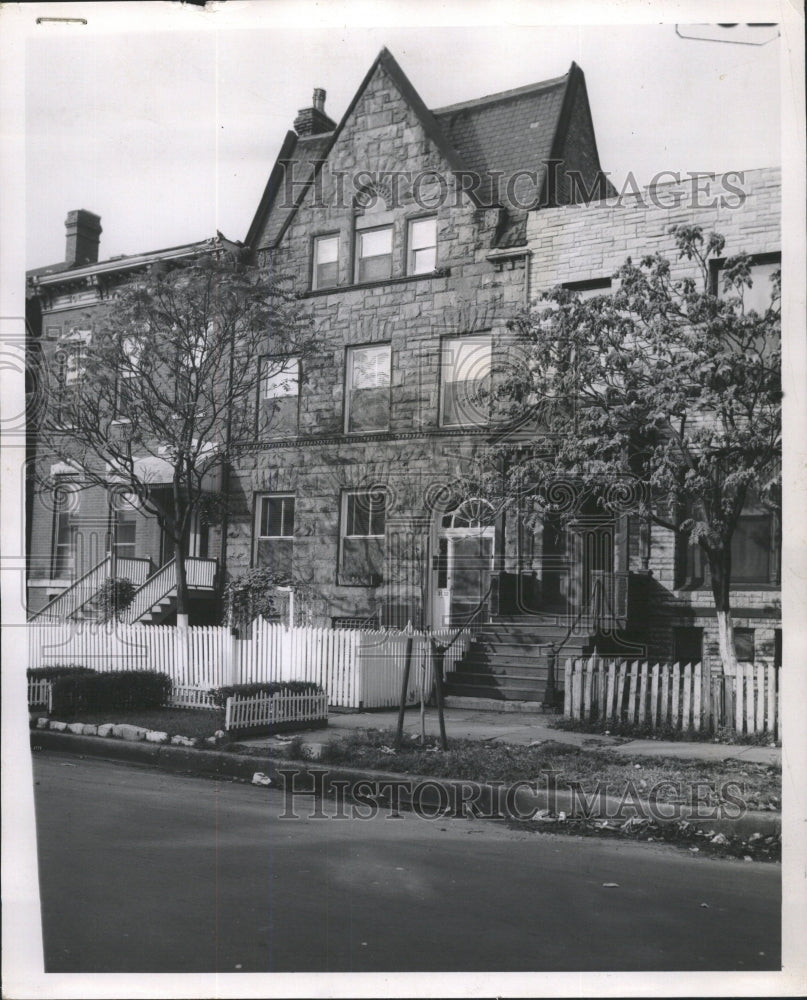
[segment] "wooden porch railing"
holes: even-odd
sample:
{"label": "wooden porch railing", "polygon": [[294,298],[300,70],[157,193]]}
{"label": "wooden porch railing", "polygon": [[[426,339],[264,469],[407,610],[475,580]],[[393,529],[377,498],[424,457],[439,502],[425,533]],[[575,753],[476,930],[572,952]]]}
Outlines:
{"label": "wooden porch railing", "polygon": [[[130,605],[125,614],[125,621],[132,623],[136,622],[148,614],[150,610],[164,598],[176,593],[176,560],[172,559],[146,580],[136,592]],[[214,589],[217,564],[216,559],[204,559],[196,557],[188,557],[185,561],[187,585],[189,589],[210,591]]]}
{"label": "wooden porch railing", "polygon": [[[84,574],[68,588],[37,612],[32,615],[30,620],[62,620],[75,616],[79,610],[90,602],[113,572],[111,556],[107,555],[103,560]],[[115,562],[115,575],[119,578],[127,578],[140,587],[148,578],[151,568],[150,559],[118,558]]]}

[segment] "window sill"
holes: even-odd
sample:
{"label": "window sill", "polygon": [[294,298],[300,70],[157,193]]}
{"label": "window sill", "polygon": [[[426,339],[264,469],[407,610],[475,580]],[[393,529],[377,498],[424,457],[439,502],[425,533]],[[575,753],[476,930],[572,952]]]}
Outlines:
{"label": "window sill", "polygon": [[402,284],[450,276],[451,268],[439,268],[433,271],[415,275],[407,275],[351,284],[337,285],[319,289],[310,289],[299,294],[299,298],[310,298],[358,290]]}

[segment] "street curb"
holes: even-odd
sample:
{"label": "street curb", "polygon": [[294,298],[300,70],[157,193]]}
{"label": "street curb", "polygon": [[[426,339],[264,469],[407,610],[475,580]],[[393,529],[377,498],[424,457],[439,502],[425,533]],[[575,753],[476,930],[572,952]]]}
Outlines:
{"label": "street curb", "polygon": [[[194,776],[233,778],[250,781],[257,771],[269,776],[274,787],[286,790],[286,775],[291,775],[292,789],[287,795],[286,807],[293,810],[296,805],[303,817],[314,808],[312,787],[326,797],[338,794],[342,802],[362,786],[361,793],[367,798],[369,785],[376,789],[401,784],[398,802],[402,809],[412,808],[412,798],[406,794],[406,789],[418,788],[417,808],[428,818],[438,818],[440,806],[468,803],[468,790],[476,791],[473,800],[482,814],[479,818],[524,819],[531,810],[541,811],[550,807],[555,815],[564,812],[569,818],[580,817],[579,805],[569,790],[558,789],[552,794],[538,786],[538,778],[530,782],[478,782],[384,771],[363,770],[306,762],[291,761],[268,756],[243,756],[232,752],[186,748],[168,745],[62,733],[48,730],[31,730],[30,739],[31,750],[47,750],[83,757],[97,757],[118,762],[135,762],[153,766],[172,773]],[[746,838],[756,833],[766,836],[781,834],[781,814],[750,811],[739,817],[691,818],[691,811],[682,806],[676,816],[652,815],[657,823],[671,823],[686,819],[694,828]],[[609,814],[619,806],[620,800],[611,796],[602,796]],[[552,832],[564,832],[562,823],[550,822],[546,828]],[[623,819],[635,814],[629,800],[624,805]],[[507,789],[515,789],[510,800]]]}

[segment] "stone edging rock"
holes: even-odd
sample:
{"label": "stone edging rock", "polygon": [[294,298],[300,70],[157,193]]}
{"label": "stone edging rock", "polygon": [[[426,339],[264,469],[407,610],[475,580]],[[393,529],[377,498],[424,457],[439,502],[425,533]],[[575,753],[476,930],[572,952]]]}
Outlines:
{"label": "stone edging rock", "polygon": [[215,747],[225,735],[221,730],[215,736],[197,740],[180,735],[170,736],[167,732],[151,730],[135,725],[107,723],[103,724],[69,723],[42,717],[36,720],[36,731],[51,731],[78,735],[117,739],[133,742],[143,741],[156,744],[168,744],[185,747],[194,747],[205,744]]}

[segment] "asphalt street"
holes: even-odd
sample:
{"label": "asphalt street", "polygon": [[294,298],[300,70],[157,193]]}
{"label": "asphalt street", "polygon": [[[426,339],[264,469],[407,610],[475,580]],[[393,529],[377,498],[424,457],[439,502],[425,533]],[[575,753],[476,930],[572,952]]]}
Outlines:
{"label": "asphalt street", "polygon": [[148,972],[577,971],[768,970],[780,967],[780,867],[706,858],[671,847],[527,833],[486,820],[402,818],[335,819],[333,804],[325,804],[326,819],[311,819],[312,800],[301,798],[296,807],[300,820],[281,819],[285,797],[275,789],[167,774],[145,766],[37,752],[34,757],[37,830],[46,972]]}

